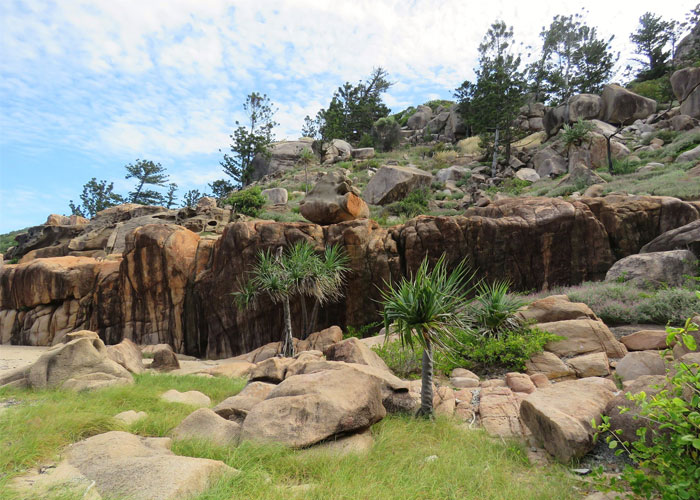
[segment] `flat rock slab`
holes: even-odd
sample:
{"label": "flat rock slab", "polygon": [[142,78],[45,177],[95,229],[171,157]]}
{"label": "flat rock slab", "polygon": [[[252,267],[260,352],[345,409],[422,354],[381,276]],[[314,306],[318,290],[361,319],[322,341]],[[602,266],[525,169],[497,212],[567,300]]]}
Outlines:
{"label": "flat rock slab", "polygon": [[[41,498],[48,488],[64,486],[76,494],[76,498],[128,498],[132,500],[178,500],[199,494],[212,485],[213,481],[223,474],[237,472],[220,461],[174,455],[169,448],[171,442],[169,438],[147,438],[120,431],[113,431],[92,437],[72,445],[68,448],[63,461],[48,473],[26,476],[15,482],[15,487],[30,494],[32,498]],[[92,490],[98,495],[84,496]]]}
{"label": "flat rock slab", "polygon": [[162,399],[168,402],[185,404],[200,407],[207,407],[211,405],[211,401],[209,397],[198,391],[192,391],[182,392],[172,389],[167,391],[161,395],[161,399]]}
{"label": "flat rock slab", "polygon": [[664,349],[667,347],[666,343],[667,333],[663,330],[641,330],[634,333],[621,337],[620,341],[631,351],[657,350]]}
{"label": "flat rock slab", "polygon": [[627,381],[636,379],[644,375],[664,375],[666,372],[666,365],[659,351],[636,351],[628,354],[616,364],[616,373],[621,377],[623,381]]}
{"label": "flat rock slab", "polygon": [[237,446],[240,434],[240,426],[237,422],[230,421],[220,416],[209,408],[199,408],[183,420],[172,432],[173,439],[178,440],[196,440],[209,441],[219,446]]}
{"label": "flat rock slab", "polygon": [[566,357],[597,352],[605,352],[609,358],[623,358],[627,351],[624,345],[615,339],[612,333],[603,322],[589,319],[579,319],[542,323],[536,325],[541,329],[562,337],[563,340],[547,343],[544,349],[561,357]]}

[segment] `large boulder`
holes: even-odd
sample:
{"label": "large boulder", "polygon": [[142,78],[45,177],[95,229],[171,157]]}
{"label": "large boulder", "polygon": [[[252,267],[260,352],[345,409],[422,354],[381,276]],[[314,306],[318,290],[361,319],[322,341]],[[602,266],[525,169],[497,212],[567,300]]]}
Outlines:
{"label": "large boulder", "polygon": [[593,448],[593,438],[594,430],[591,425],[592,420],[600,421],[601,414],[615,394],[616,389],[613,382],[604,378],[591,377],[557,383],[545,388],[539,389],[526,397],[520,405],[520,417],[532,433],[534,438],[540,442],[547,451],[562,462],[567,463],[573,458],[580,458]]}
{"label": "large boulder", "polygon": [[386,414],[382,401],[380,385],[371,377],[353,370],[327,370],[314,373],[293,376],[286,379],[270,392],[266,399],[252,408],[243,424],[241,440],[270,441],[280,443],[294,447],[307,447],[334,436],[366,429],[383,418]]}
{"label": "large boulder", "polygon": [[323,176],[300,204],[300,212],[306,219],[318,224],[327,225],[363,218],[369,217],[369,208],[360,196],[360,192],[352,185],[352,181],[343,173],[338,171],[332,171]]}
{"label": "large boulder", "polygon": [[681,104],[680,109],[681,114],[690,116],[694,118],[700,118],[700,68],[696,67],[689,67],[674,72],[671,77],[671,85],[675,96]]}
{"label": "large boulder", "polygon": [[484,428],[490,435],[502,437],[521,437],[525,433],[519,416],[520,402],[509,388],[505,387],[490,387],[482,389],[480,396],[479,412],[481,419],[481,423]]}
{"label": "large boulder", "polygon": [[664,349],[668,346],[666,342],[667,334],[664,330],[641,330],[622,337],[619,339],[626,346],[629,351],[635,351],[658,350]]}
{"label": "large boulder", "polygon": [[696,268],[695,264],[696,258],[692,251],[686,250],[672,250],[663,252],[655,252],[632,255],[616,262],[606,274],[606,281],[622,281],[629,282],[644,286],[677,286],[681,284],[690,276],[694,275]]}
{"label": "large boulder", "polygon": [[334,325],[320,331],[312,333],[305,339],[299,342],[296,347],[299,352],[314,350],[322,351],[330,345],[343,340],[343,333],[340,327]]}
{"label": "large boulder", "polygon": [[27,478],[29,498],[47,498],[51,489],[74,493],[70,498],[89,498],[84,494],[94,487],[100,498],[128,498],[132,500],[178,500],[199,495],[214,484],[223,475],[237,472],[221,461],[175,455],[170,449],[171,440],[167,438],[140,437],[126,432],[113,431],[97,435],[71,445],[67,450],[64,460],[57,466],[35,476]]}
{"label": "large boulder", "polygon": [[526,363],[526,371],[528,375],[543,374],[549,379],[552,380],[568,378],[573,378],[575,374],[574,370],[566,364],[556,355],[547,351],[533,355]]}
{"label": "large boulder", "polygon": [[666,372],[666,366],[664,360],[659,351],[638,351],[629,353],[617,363],[615,369],[618,376],[624,381],[634,380],[645,375],[664,375]]}
{"label": "large boulder", "polygon": [[533,156],[532,161],[536,172],[541,178],[548,177],[556,177],[560,175],[565,174],[568,170],[567,162],[565,158],[550,147],[547,147],[540,150]]}
{"label": "large boulder", "polygon": [[124,339],[118,345],[107,346],[107,352],[110,358],[125,368],[130,372],[136,374],[145,372],[145,368],[142,361],[142,354],[138,346],[128,339]]}
{"label": "large boulder", "polygon": [[353,337],[328,346],[322,351],[329,361],[343,361],[347,363],[354,363],[372,366],[381,369],[389,371],[389,369],[385,362],[373,351],[358,339]]}
{"label": "large boulder", "polygon": [[362,196],[369,203],[375,205],[383,205],[403,199],[409,192],[424,188],[429,188],[433,178],[432,174],[411,166],[391,166],[385,165],[380,168],[372,177],[366,187]]}
{"label": "large boulder", "polygon": [[288,191],[284,188],[271,188],[269,189],[265,189],[261,191],[262,196],[264,196],[269,204],[274,205],[286,205],[288,200]]}
{"label": "large boulder", "polygon": [[28,370],[28,381],[30,386],[38,389],[59,387],[78,391],[133,383],[133,378],[127,369],[111,359],[103,342],[98,338],[81,337],[55,347],[42,354],[39,358]]}
{"label": "large boulder", "polygon": [[424,109],[416,112],[408,119],[407,124],[408,128],[412,130],[419,130],[424,128],[428,123],[432,117],[432,112],[429,107],[427,110]]}
{"label": "large boulder", "polygon": [[448,181],[459,181],[469,175],[471,171],[469,168],[462,166],[454,165],[440,170],[435,174],[435,179],[441,183],[445,183]]}
{"label": "large boulder", "polygon": [[352,151],[353,149],[351,145],[345,141],[340,139],[332,139],[330,142],[323,145],[323,159],[324,163],[334,163],[349,160],[352,158]]}
{"label": "large boulder", "polygon": [[684,152],[679,155],[678,156],[675,161],[679,163],[684,162],[692,162],[696,160],[700,159],[700,146],[693,147],[694,148]]}
{"label": "large boulder", "polygon": [[597,119],[601,117],[601,113],[603,105],[603,101],[600,96],[592,94],[580,94],[571,97],[568,101],[569,108],[568,109],[569,114],[568,118],[570,122],[575,122],[580,119],[583,120]]}
{"label": "large boulder", "polygon": [[538,323],[544,323],[576,319],[587,319],[598,320],[597,316],[586,304],[571,302],[566,295],[552,295],[542,299],[536,300],[518,312],[519,316],[526,321],[534,321]]}
{"label": "large boulder", "polygon": [[218,446],[237,446],[240,433],[240,425],[221,416],[214,411],[208,408],[199,408],[184,419],[172,432],[172,436],[174,440],[192,440],[209,441]]}
{"label": "large boulder", "polygon": [[289,170],[295,168],[299,160],[304,149],[312,150],[313,140],[309,139],[303,139],[296,141],[284,141],[272,143],[269,147],[269,155],[256,155],[252,163],[252,180],[256,181],[267,175],[270,175]]}
{"label": "large boulder", "polygon": [[700,220],[697,220],[683,226],[667,231],[642,247],[640,253],[662,252],[674,250],[689,250],[693,252],[696,257],[700,257]]}
{"label": "large boulder", "polygon": [[658,430],[658,424],[641,417],[640,406],[628,398],[627,394],[635,395],[643,390],[650,399],[663,389],[667,381],[665,375],[643,375],[638,377],[630,384],[625,386],[625,391],[617,395],[609,401],[604,413],[610,417],[611,431],[622,430],[618,438],[624,441],[632,442],[638,440],[637,430],[644,426],[648,429],[647,438],[648,440],[652,430]]}
{"label": "large boulder", "polygon": [[547,343],[544,349],[559,356],[566,357],[605,351],[608,357],[617,359],[624,357],[627,351],[624,345],[617,341],[612,333],[603,322],[589,319],[578,319],[544,323],[536,325],[541,329],[562,337],[564,339]]}
{"label": "large boulder", "polygon": [[644,119],[656,111],[657,104],[655,100],[644,97],[634,93],[617,84],[610,84],[605,86],[603,91],[601,97],[603,103],[601,112],[601,116],[604,121],[617,125],[622,124],[629,124],[638,119]]}
{"label": "large boulder", "polygon": [[547,136],[550,137],[554,135],[561,129],[564,124],[568,123],[568,117],[567,108],[564,104],[556,107],[550,108],[544,113],[543,119],[543,126]]}

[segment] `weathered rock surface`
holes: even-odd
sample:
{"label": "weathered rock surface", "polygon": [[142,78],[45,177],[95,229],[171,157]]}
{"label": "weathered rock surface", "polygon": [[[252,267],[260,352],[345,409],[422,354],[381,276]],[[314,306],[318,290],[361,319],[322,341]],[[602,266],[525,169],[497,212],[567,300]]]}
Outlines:
{"label": "weathered rock surface", "polygon": [[574,303],[565,295],[552,295],[542,299],[536,300],[517,313],[525,320],[528,321],[533,320],[538,323],[544,323],[577,319],[584,319],[599,320],[594,312],[584,303]]}
{"label": "weathered rock surface", "polygon": [[207,407],[211,405],[211,401],[209,397],[198,391],[191,391],[181,392],[174,389],[170,389],[161,395],[161,399],[168,402],[184,404],[199,407]]}
{"label": "weathered rock surface", "polygon": [[672,286],[679,286],[686,280],[685,276],[692,276],[695,272],[695,256],[690,250],[670,250],[672,251],[646,253],[629,256],[616,262],[606,274],[606,281],[619,281],[630,282],[638,285],[655,287],[667,285]]}
{"label": "weathered rock surface", "polygon": [[381,357],[356,338],[352,337],[337,343],[333,344],[326,347],[323,352],[326,358],[330,361],[342,361],[348,363],[354,363],[372,366],[376,368],[389,371],[388,367]]}
{"label": "weathered rock surface", "polygon": [[359,431],[366,429],[383,418],[386,414],[382,401],[380,385],[371,377],[353,370],[327,370],[319,372],[289,377],[272,390],[265,400],[252,408],[243,424],[241,440],[273,441],[295,447],[306,447],[340,434]]}
{"label": "weathered rock surface", "polygon": [[537,324],[539,328],[565,338],[562,340],[550,342],[545,345],[545,349],[557,355],[566,357],[597,352],[605,352],[609,358],[623,358],[627,352],[625,346],[615,339],[612,333],[603,322],[587,319],[570,320]]}
{"label": "weathered rock surface", "polygon": [[594,377],[607,377],[610,373],[609,361],[607,355],[603,352],[602,352],[573,357],[566,362],[575,372],[579,378]]}
{"label": "weathered rock surface", "polygon": [[671,84],[673,92],[676,97],[681,104],[680,109],[680,114],[688,115],[694,118],[700,118],[700,68],[690,67],[675,71],[671,76]]}
{"label": "weathered rock surface", "polygon": [[693,252],[696,257],[700,257],[700,220],[697,220],[683,226],[665,232],[657,237],[653,240],[642,247],[640,253],[663,252],[673,250],[689,250]]}
{"label": "weathered rock surface", "polygon": [[640,351],[665,349],[667,347],[666,343],[667,333],[663,330],[641,330],[622,337],[619,340],[626,346],[629,351]]}
{"label": "weathered rock surface", "polygon": [[196,410],[184,419],[172,432],[172,438],[175,440],[198,440],[209,441],[218,446],[237,446],[241,428],[239,423],[228,420],[208,408],[201,408]]}
{"label": "weathered rock surface", "polygon": [[538,440],[548,452],[564,463],[574,458],[581,457],[593,447],[593,429],[590,424],[592,420],[600,421],[600,416],[608,403],[614,396],[615,388],[613,381],[594,377],[556,383],[547,388],[539,389],[525,398],[520,405],[520,417],[532,433],[534,438]]}
{"label": "weathered rock surface", "polygon": [[113,417],[115,419],[127,426],[137,422],[148,417],[147,413],[143,411],[127,410],[128,411],[121,412]]}
{"label": "weathered rock surface", "polygon": [[268,189],[265,189],[260,192],[266,198],[268,203],[272,205],[285,205],[288,200],[288,191],[284,188],[272,188]]}
{"label": "weathered rock surface", "polygon": [[485,388],[481,390],[479,410],[482,425],[486,431],[491,435],[503,437],[520,437],[524,435],[525,431],[519,415],[520,413],[520,401],[515,397],[510,389],[506,387],[494,387],[492,388]]}
{"label": "weathered rock surface", "polygon": [[170,438],[147,438],[120,431],[113,431],[91,437],[70,446],[67,450],[65,460],[46,474],[37,475],[31,490],[34,494],[57,486],[76,493],[76,498],[81,498],[91,485],[102,498],[127,498],[135,500],[177,500],[198,495],[208,488],[222,475],[237,472],[220,461],[179,456],[170,452]]}
{"label": "weathered rock surface", "polygon": [[256,181],[267,175],[271,175],[291,169],[295,168],[301,156],[302,152],[305,148],[312,149],[313,140],[309,139],[304,139],[297,141],[283,141],[270,144],[270,154],[268,157],[261,155],[255,157],[252,164],[253,169],[252,180]]}
{"label": "weathered rock surface", "polygon": [[[638,439],[636,432],[640,427],[647,427],[649,436],[656,426],[651,422],[646,419],[640,418],[640,407],[634,402],[628,399],[626,395],[629,393],[633,395],[643,391],[651,398],[664,388],[667,378],[663,375],[643,375],[638,377],[630,384],[626,386],[624,391],[610,400],[604,413],[609,416],[612,430],[620,429],[623,433],[618,437],[622,440],[632,442]],[[620,412],[620,408],[627,408],[624,412]]]}
{"label": "weathered rock surface", "polygon": [[143,364],[141,351],[138,346],[128,339],[124,339],[118,344],[107,347],[107,353],[110,358],[117,363],[125,368],[130,372],[136,374],[145,372],[145,368]]}
{"label": "weathered rock surface", "polygon": [[352,186],[352,181],[342,172],[334,171],[328,173],[321,178],[300,204],[300,212],[307,220],[321,225],[336,224],[342,222],[369,217],[369,208],[360,195],[359,190]]}
{"label": "weathered rock surface", "polygon": [[550,147],[546,147],[537,152],[532,159],[535,171],[540,178],[549,177],[555,177],[566,173],[568,169],[566,159]]}
{"label": "weathered rock surface", "polygon": [[638,351],[629,353],[617,363],[615,368],[617,375],[621,377],[623,381],[627,381],[636,379],[644,375],[664,375],[666,372],[666,366],[663,358],[658,351]]}
{"label": "weathered rock surface", "polygon": [[568,366],[556,355],[546,351],[532,356],[526,363],[526,370],[529,375],[540,374],[544,374],[548,379],[553,380],[564,378],[569,378],[574,376],[575,372]]}
{"label": "weathered rock surface", "polygon": [[214,412],[221,417],[242,424],[245,419],[252,408],[264,399],[252,396],[239,395],[238,395],[227,398],[213,408]]}
{"label": "weathered rock surface", "polygon": [[611,84],[605,86],[601,96],[602,102],[601,116],[604,121],[617,125],[631,123],[637,119],[644,119],[656,111],[657,102],[652,99],[647,98],[634,93],[616,84]]}
{"label": "weathered rock surface", "polygon": [[375,205],[383,205],[403,199],[409,192],[424,188],[429,188],[433,177],[430,173],[411,166],[384,165],[373,175],[362,194],[363,199],[369,203]]}
{"label": "weathered rock surface", "polygon": [[172,371],[180,368],[180,365],[176,355],[171,349],[162,348],[155,351],[152,362],[148,367],[152,369],[162,371]]}

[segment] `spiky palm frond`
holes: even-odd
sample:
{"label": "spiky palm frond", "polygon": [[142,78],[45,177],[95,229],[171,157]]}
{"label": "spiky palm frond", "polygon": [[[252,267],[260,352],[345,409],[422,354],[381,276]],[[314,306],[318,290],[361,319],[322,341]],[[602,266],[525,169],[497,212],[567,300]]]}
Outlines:
{"label": "spiky palm frond", "polygon": [[526,302],[508,293],[511,285],[508,280],[501,280],[490,284],[483,283],[478,286],[476,300],[469,306],[469,313],[475,330],[482,335],[499,338],[504,331],[516,329],[521,326],[521,322],[516,313]]}
{"label": "spiky palm frond", "polygon": [[425,348],[429,343],[439,349],[447,350],[449,341],[454,340],[453,330],[464,328],[466,323],[464,312],[467,296],[474,287],[471,283],[475,275],[463,261],[448,273],[444,254],[430,271],[428,259],[424,259],[415,275],[409,279],[403,278],[395,287],[387,283],[388,289],[381,292],[384,309],[383,314],[386,330],[392,323],[403,344],[413,347],[415,340]]}

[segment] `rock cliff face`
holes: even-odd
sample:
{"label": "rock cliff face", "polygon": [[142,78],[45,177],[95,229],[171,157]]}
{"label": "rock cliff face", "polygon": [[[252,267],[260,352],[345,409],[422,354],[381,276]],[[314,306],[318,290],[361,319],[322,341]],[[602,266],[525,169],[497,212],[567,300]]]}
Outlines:
{"label": "rock cliff face", "polygon": [[[280,339],[282,315],[279,306],[262,300],[256,309],[238,310],[231,296],[256,260],[260,250],[277,248],[305,238],[320,249],[329,244],[342,244],[350,259],[350,271],[344,300],[322,307],[318,328],[334,324],[358,326],[378,320],[380,287],[415,271],[425,255],[435,260],[444,252],[452,264],[466,258],[483,278],[510,280],[517,289],[536,289],[603,278],[616,259],[635,253],[661,233],[699,219],[697,207],[670,197],[611,197],[570,201],[546,198],[505,199],[482,208],[470,208],[460,217],[421,216],[387,230],[366,219],[325,226],[308,223],[279,223],[268,221],[241,221],[229,223],[217,240],[203,238],[176,224],[150,224],[138,227],[125,236],[123,252],[102,258],[68,256],[33,259],[21,264],[0,266],[0,342],[13,344],[52,345],[62,340],[68,332],[85,328],[96,331],[108,345],[127,338],[141,344],[169,343],[177,352],[226,358]],[[299,319],[300,302],[292,303],[293,317]],[[297,333],[301,325],[296,321],[293,327]]]}

